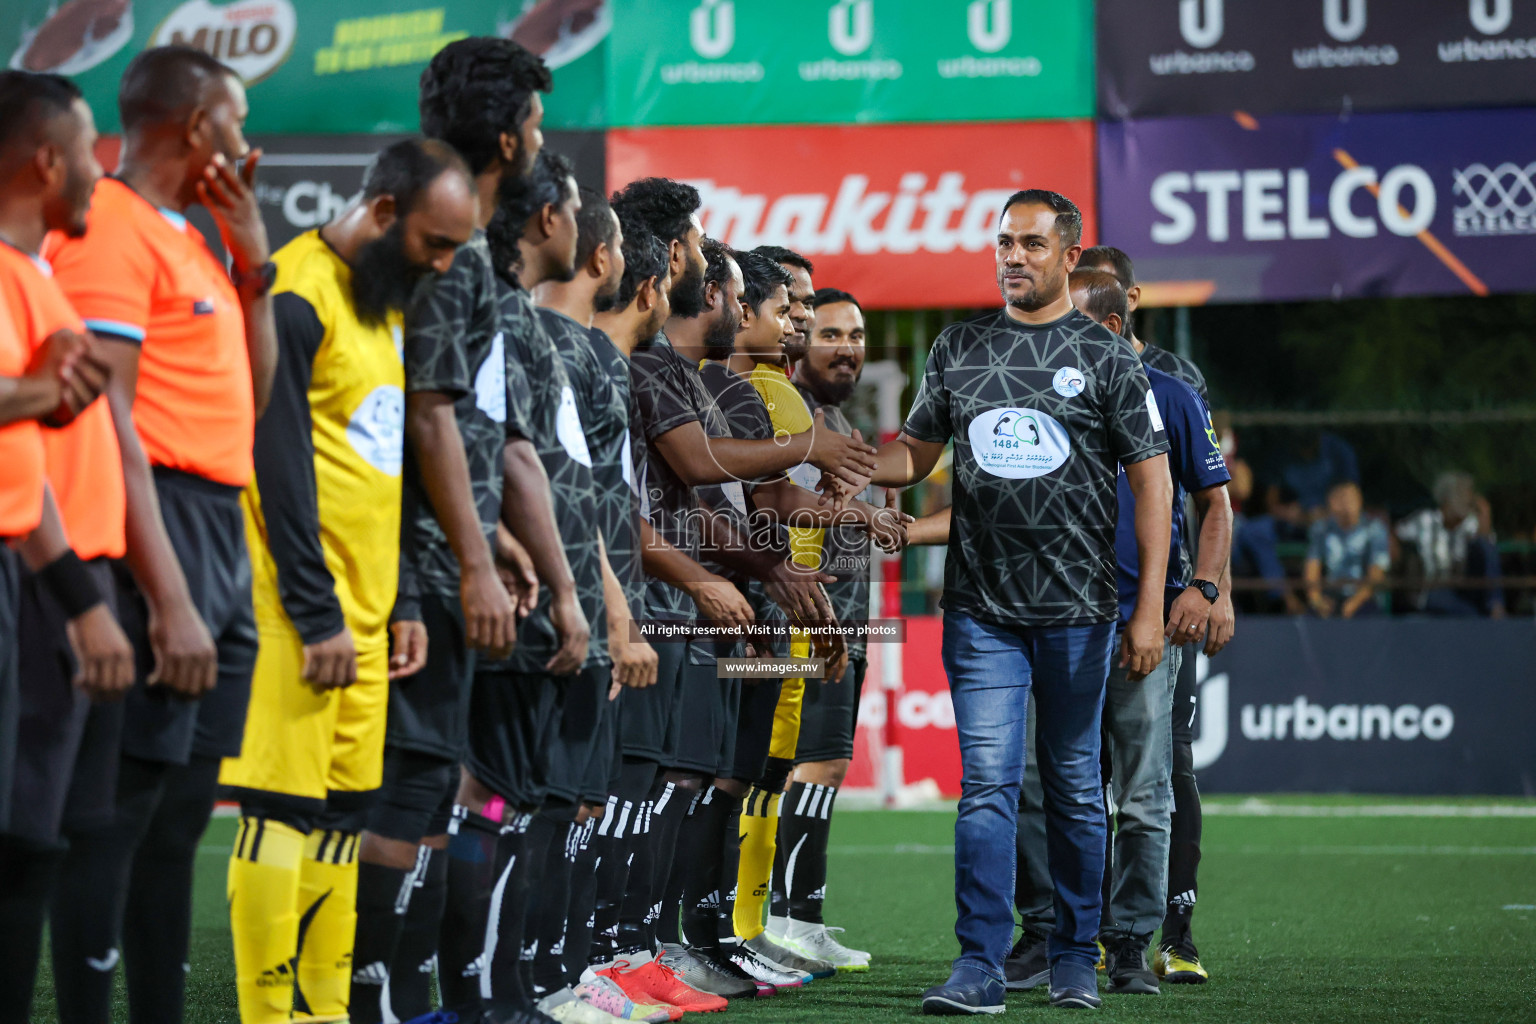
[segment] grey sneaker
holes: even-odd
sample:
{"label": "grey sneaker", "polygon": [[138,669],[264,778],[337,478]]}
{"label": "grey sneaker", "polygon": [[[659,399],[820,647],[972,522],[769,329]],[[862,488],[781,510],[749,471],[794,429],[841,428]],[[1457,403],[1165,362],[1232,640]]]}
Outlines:
{"label": "grey sneaker", "polygon": [[755,998],[758,992],[757,986],[751,978],[725,970],[719,965],[691,950],[679,945],[664,942],[659,960],[662,964],[676,973],[684,983],[698,991],[728,999],[745,998]]}
{"label": "grey sneaker", "polygon": [[757,985],[771,988],[775,993],[782,990],[802,987],[811,980],[808,974],[790,969],[785,969],[768,961],[749,947],[738,942],[734,943],[722,943],[722,950],[739,969],[752,978]]}
{"label": "grey sneaker", "polygon": [[1046,984],[1050,981],[1050,969],[1047,957],[1047,939],[1025,930],[1004,962],[1005,987],[1010,991],[1027,991]]}
{"label": "grey sneaker", "polygon": [[1148,942],[1131,937],[1120,937],[1106,942],[1106,971],[1109,979],[1107,991],[1111,993],[1128,994],[1160,994],[1159,979],[1148,965],[1146,957]]}
{"label": "grey sneaker", "polygon": [[744,941],[740,944],[745,946],[773,965],[785,969],[804,972],[817,979],[829,978],[836,974],[836,966],[829,961],[807,957],[776,942],[765,931],[751,939]]}

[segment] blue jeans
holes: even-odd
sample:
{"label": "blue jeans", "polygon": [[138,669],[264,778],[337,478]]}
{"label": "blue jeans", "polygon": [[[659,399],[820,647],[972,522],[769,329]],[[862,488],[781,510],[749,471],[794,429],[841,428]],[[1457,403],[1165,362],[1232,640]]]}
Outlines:
{"label": "blue jeans", "polygon": [[974,968],[1002,980],[1002,965],[1013,943],[1016,830],[1031,690],[1038,710],[1037,741],[1045,801],[1049,868],[1055,892],[1055,922],[1047,950],[1052,963],[1063,958],[1091,966],[1096,962],[1106,835],[1100,775],[1100,722],[1114,628],[1112,623],[1073,627],[1007,627],[983,622],[958,611],[947,611],[943,622],[943,660],[951,687],[962,760],[962,793],[956,827],[956,935],[962,951],[953,966]]}

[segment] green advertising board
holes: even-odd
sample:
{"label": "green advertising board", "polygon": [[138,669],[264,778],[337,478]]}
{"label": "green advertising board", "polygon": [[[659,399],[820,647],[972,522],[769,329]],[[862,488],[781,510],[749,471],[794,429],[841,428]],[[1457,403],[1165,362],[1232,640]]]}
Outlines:
{"label": "green advertising board", "polygon": [[1000,120],[1092,117],[1094,100],[1092,0],[612,0],[617,31],[610,40],[609,113],[613,125],[666,125]]}
{"label": "green advertising board", "polygon": [[198,46],[233,67],[247,82],[252,112],[246,130],[255,133],[409,132],[417,129],[417,85],[421,69],[444,44],[469,35],[509,35],[542,54],[554,69],[556,87],[547,104],[546,123],[551,128],[598,127],[605,122],[604,62],[610,11],[596,0],[454,0],[433,6],[420,0],[247,0],[217,3],[203,0],[6,0],[7,15],[0,27],[0,52],[11,67],[66,74],[84,90],[104,133],[118,129],[115,99],[119,77],[133,56],[146,47],[176,42]]}

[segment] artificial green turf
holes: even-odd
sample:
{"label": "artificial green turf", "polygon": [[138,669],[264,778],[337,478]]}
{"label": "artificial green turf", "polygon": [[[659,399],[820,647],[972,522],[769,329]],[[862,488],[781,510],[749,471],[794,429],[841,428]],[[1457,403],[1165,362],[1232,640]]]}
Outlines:
{"label": "artificial green turf", "polygon": [[[1536,818],[1246,817],[1215,814],[1207,817],[1195,935],[1214,980],[1203,986],[1167,986],[1162,996],[1106,996],[1104,1013],[1119,1020],[1307,1024],[1353,1021],[1430,1022],[1536,1022],[1536,911],[1503,908],[1536,905]],[[732,1006],[728,1018],[764,1022],[876,1022],[916,1016],[921,989],[943,979],[954,952],[951,853],[953,812],[839,811],[834,820],[827,919],[847,927],[846,943],[874,952],[872,971],[815,983],[803,992]],[[215,820],[199,862],[196,928],[188,995],[187,1024],[237,1024],[222,882],[233,821]],[[1008,997],[1009,1018],[1060,1018],[1038,991]],[[32,1020],[52,1023],[52,989],[45,970]],[[1330,806],[1363,802],[1329,798]],[[1414,801],[1382,797],[1396,806]],[[114,1020],[128,1020],[121,1004]]]}

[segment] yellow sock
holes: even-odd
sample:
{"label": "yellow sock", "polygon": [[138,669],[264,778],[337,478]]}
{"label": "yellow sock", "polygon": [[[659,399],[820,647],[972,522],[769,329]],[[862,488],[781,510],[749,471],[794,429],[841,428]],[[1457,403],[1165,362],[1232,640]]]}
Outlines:
{"label": "yellow sock", "polygon": [[765,930],[770,881],[775,854],[781,794],[768,792],[753,785],[745,798],[741,815],[741,843],[736,898],[733,921],[735,933],[743,940],[754,938]]}
{"label": "yellow sock", "polygon": [[300,869],[306,837],[294,828],[270,819],[242,817],[229,865],[227,887],[241,1024],[288,1024],[294,996],[294,962],[298,941]]}
{"label": "yellow sock", "polygon": [[305,848],[301,868],[300,905],[302,909],[294,1019],[313,1023],[347,1021],[356,922],[358,833],[325,830],[312,833]]}

